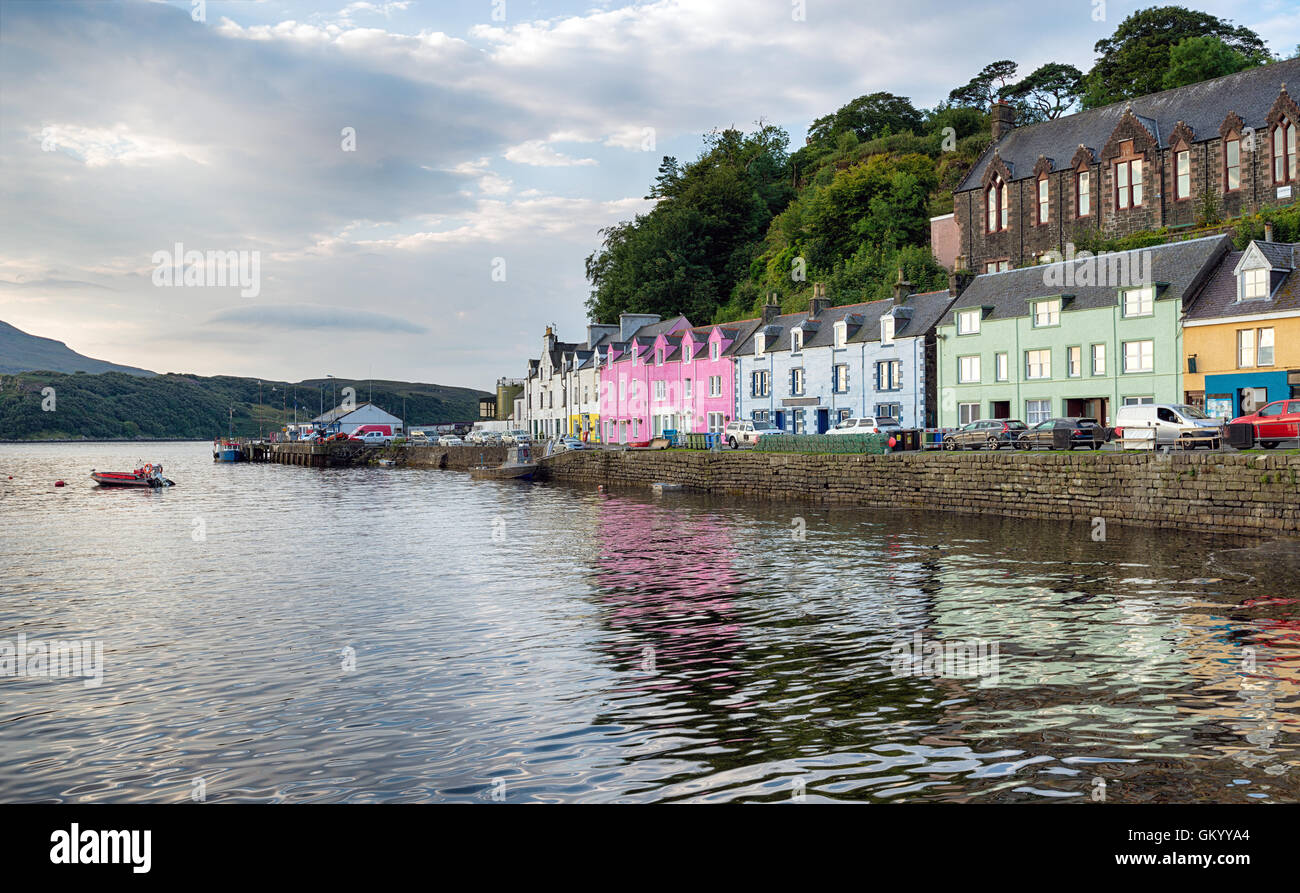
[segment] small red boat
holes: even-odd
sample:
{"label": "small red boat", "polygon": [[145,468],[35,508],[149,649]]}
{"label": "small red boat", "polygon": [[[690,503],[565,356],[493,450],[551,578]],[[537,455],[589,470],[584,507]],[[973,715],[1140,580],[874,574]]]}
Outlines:
{"label": "small red boat", "polygon": [[92,469],[91,477],[100,487],[144,487],[153,488],[174,486],[174,482],[162,476],[162,465],[149,463],[142,466],[131,472],[100,472]]}

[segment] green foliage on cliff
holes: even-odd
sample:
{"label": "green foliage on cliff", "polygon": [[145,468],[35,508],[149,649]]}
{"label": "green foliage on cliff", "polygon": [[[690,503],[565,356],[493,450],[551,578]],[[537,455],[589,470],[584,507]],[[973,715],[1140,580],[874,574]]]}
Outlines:
{"label": "green foliage on cliff", "polygon": [[[298,402],[298,421],[307,421],[331,405],[331,384],[327,381],[309,381],[293,384],[235,377],[170,374],[146,378],[114,372],[99,374],[35,372],[0,376],[0,440],[87,439],[204,439],[227,434],[232,417],[236,436],[252,436],[279,430],[283,424],[294,421],[294,401]],[[378,381],[373,383],[373,403],[400,417],[404,409],[409,424],[434,424],[476,420],[480,391],[426,384]],[[358,403],[370,398],[370,383],[337,379],[335,387],[354,386]]]}

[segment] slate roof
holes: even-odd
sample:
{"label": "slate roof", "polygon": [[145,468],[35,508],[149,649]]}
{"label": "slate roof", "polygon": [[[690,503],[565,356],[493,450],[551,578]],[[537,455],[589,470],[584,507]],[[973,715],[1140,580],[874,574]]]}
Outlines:
{"label": "slate roof", "polygon": [[[1118,300],[1119,284],[1090,285],[1048,284],[1049,274],[1067,283],[1064,268],[1072,266],[1076,275],[1089,260],[1071,260],[979,275],[943,315],[941,326],[954,324],[956,311],[980,307],[992,308],[982,317],[986,319],[1005,319],[1028,316],[1031,311],[1029,299],[1073,294],[1073,299],[1063,309],[1067,311],[1115,306]],[[1216,264],[1231,247],[1231,238],[1225,234],[1128,251],[1130,268],[1136,271],[1139,252],[1149,251],[1152,282],[1166,286],[1158,289],[1157,299],[1181,298],[1186,302],[1206,281]],[[1098,267],[1104,267],[1106,255],[1102,255]],[[1141,264],[1144,269],[1149,261],[1143,260]]]}
{"label": "slate roof", "polygon": [[1289,270],[1275,288],[1270,298],[1246,301],[1237,301],[1238,290],[1235,268],[1245,252],[1233,250],[1228,252],[1214,270],[1209,280],[1185,315],[1187,321],[1228,318],[1237,316],[1300,310],[1300,271],[1294,270],[1291,255],[1294,248],[1300,248],[1300,244],[1257,242],[1255,242],[1280,267]]}
{"label": "slate roof", "polygon": [[[768,325],[761,325],[761,320],[754,320],[748,332],[734,343],[728,355],[753,355],[755,337],[761,330],[768,333],[764,352],[788,352],[790,348],[790,331],[802,325],[805,333],[804,349],[826,347],[834,345],[835,324],[842,320],[849,321],[847,343],[860,343],[880,340],[879,318],[896,306],[891,298],[878,301],[832,306],[813,320],[807,311],[781,315]],[[895,338],[922,336],[941,318],[951,300],[949,293],[945,290],[909,295],[900,309],[912,309],[910,319],[904,315],[896,316]]]}
{"label": "slate roof", "polygon": [[[1267,134],[1267,117],[1284,83],[1300,87],[1300,57],[1263,66],[1230,75],[1130,100],[1135,114],[1165,149],[1179,120],[1190,126],[1197,141],[1215,138],[1228,113],[1234,112],[1243,119],[1244,125],[1258,130],[1257,138]],[[994,145],[1015,180],[1031,177],[1039,155],[1052,159],[1055,171],[1068,167],[1081,143],[1092,151],[1094,161],[1106,144],[1130,101],[1124,101],[1049,121],[1013,129]],[[955,191],[959,192],[978,188],[993,156],[993,145],[981,157]]]}

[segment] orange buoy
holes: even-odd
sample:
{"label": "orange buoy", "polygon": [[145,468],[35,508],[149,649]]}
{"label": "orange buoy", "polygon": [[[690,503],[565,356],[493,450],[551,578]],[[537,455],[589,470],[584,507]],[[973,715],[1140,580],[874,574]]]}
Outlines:
{"label": "orange buoy", "polygon": [[896,447],[897,441],[895,437],[891,436],[888,440],[888,447],[892,448]]}

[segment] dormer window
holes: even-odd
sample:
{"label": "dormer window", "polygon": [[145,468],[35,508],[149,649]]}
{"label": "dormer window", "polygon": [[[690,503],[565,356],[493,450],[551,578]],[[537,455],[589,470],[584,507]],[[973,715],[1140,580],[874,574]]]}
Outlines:
{"label": "dormer window", "polygon": [[1033,323],[1034,327],[1055,326],[1060,324],[1061,301],[1056,299],[1034,302],[1032,309]]}
{"label": "dormer window", "polygon": [[655,355],[655,366],[662,366],[664,362],[664,353],[663,349],[657,349]]}
{"label": "dormer window", "polygon": [[1239,300],[1251,300],[1268,298],[1270,294],[1271,272],[1268,267],[1245,270],[1240,274],[1240,295]]}
{"label": "dormer window", "polygon": [[693,359],[693,345],[689,342],[683,345],[683,362],[686,364],[690,364]]}
{"label": "dormer window", "polygon": [[1115,171],[1116,209],[1121,210],[1142,206],[1143,201],[1143,157],[1134,153],[1132,140],[1121,143],[1121,155],[1115,163]]}
{"label": "dormer window", "polygon": [[638,365],[638,350],[636,346],[633,346],[631,350],[631,356],[632,364],[634,367]]}
{"label": "dormer window", "polygon": [[754,348],[754,352],[755,356],[762,356],[765,350],[766,337],[764,333],[760,333],[755,335]]}
{"label": "dormer window", "polygon": [[1122,317],[1128,318],[1152,316],[1154,312],[1154,304],[1155,290],[1152,285],[1139,288],[1127,289],[1122,292]]}
{"label": "dormer window", "polygon": [[1297,162],[1297,131],[1295,122],[1282,117],[1272,129],[1273,165],[1273,179],[1275,184],[1282,184],[1294,182],[1300,179]]}
{"label": "dormer window", "polygon": [[794,329],[791,334],[791,349],[792,353],[797,353],[801,351],[803,343],[803,332],[799,329]]}
{"label": "dormer window", "polygon": [[980,325],[981,311],[977,309],[959,311],[956,315],[956,331],[958,335],[975,334],[980,331]]}
{"label": "dormer window", "polygon": [[836,348],[842,348],[846,345],[847,339],[847,322],[842,320],[835,323],[834,330],[834,344]]}
{"label": "dormer window", "polygon": [[986,190],[986,206],[987,216],[986,223],[988,232],[999,232],[1007,229],[1009,222],[1009,195],[1007,184],[1003,182],[1000,176],[995,176],[990,182]]}
{"label": "dormer window", "polygon": [[1175,199],[1180,200],[1189,198],[1191,194],[1190,151],[1186,149],[1175,152]]}
{"label": "dormer window", "polygon": [[1077,216],[1086,217],[1091,215],[1091,203],[1090,170],[1083,169],[1078,172],[1076,180],[1076,187],[1077,191],[1076,200]]}
{"label": "dormer window", "polygon": [[1239,189],[1241,185],[1241,144],[1238,135],[1234,134],[1224,142],[1225,176],[1225,191],[1231,191]]}
{"label": "dormer window", "polygon": [[895,320],[893,316],[887,315],[880,318],[880,338],[882,345],[889,345],[894,342]]}
{"label": "dormer window", "polygon": [[720,342],[714,341],[710,343],[709,352],[710,360],[715,361],[719,359],[720,355]]}

